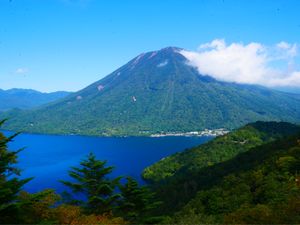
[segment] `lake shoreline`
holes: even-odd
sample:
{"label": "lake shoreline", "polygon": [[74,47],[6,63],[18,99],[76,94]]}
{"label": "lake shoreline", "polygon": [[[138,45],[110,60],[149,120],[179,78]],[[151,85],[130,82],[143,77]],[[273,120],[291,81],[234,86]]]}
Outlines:
{"label": "lake shoreline", "polygon": [[62,134],[56,133],[50,133],[30,132],[26,131],[26,132],[19,131],[7,130],[6,129],[0,130],[0,132],[4,132],[25,134],[32,135],[41,135],[62,136],[89,137],[110,138],[132,138],[147,137],[151,138],[168,137],[210,137],[210,136],[214,137],[221,136],[226,134],[231,131],[224,128],[221,128],[217,129],[205,129],[201,131],[177,132],[165,132],[149,134],[144,133],[140,133],[140,135],[91,135],[79,134],[75,134],[69,133],[71,134],[60,133]]}
{"label": "lake shoreline", "polygon": [[218,129],[214,129],[210,130],[211,129],[207,129],[200,131],[182,132],[181,132],[159,133],[161,134],[151,134],[150,137],[156,137],[154,138],[161,137],[178,137],[182,136],[187,137],[199,137],[212,136],[216,137],[217,136],[221,136],[226,134],[230,132],[229,130],[222,128]]}
{"label": "lake shoreline", "polygon": [[[68,172],[71,167],[79,165],[80,161],[84,159],[88,153],[93,152],[99,160],[107,161],[107,165],[115,167],[111,177],[126,176],[130,176],[137,180],[142,185],[146,183],[141,176],[143,170],[147,167],[160,160],[160,159],[184,150],[207,142],[215,137],[163,137],[159,138],[143,137],[129,137],[125,138],[109,137],[102,137],[72,136],[50,135],[21,133],[8,144],[8,148],[13,151],[24,148],[26,149],[18,154],[18,162],[17,167],[22,170],[21,177],[23,179],[30,177],[34,177],[34,179],[25,185],[25,190],[32,193],[48,188],[55,189],[60,193],[66,189],[58,180],[69,180]],[[9,136],[15,133],[7,130],[3,135]]]}

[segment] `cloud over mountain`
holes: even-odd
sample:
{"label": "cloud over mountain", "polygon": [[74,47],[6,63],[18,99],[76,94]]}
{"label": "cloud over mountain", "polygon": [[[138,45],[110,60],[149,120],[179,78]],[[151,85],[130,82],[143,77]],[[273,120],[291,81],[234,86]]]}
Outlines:
{"label": "cloud over mountain", "polygon": [[191,51],[183,50],[179,52],[188,59],[188,64],[197,68],[200,74],[209,75],[219,80],[223,81],[252,84],[257,84],[274,87],[277,86],[289,86],[300,87],[300,71],[295,70],[295,61],[298,55],[298,48],[297,44],[292,44],[285,42],[281,42],[273,46],[266,46],[262,44],[253,42],[248,44],[236,43],[227,44],[224,39],[216,39],[209,43],[206,43],[199,46],[198,51]]}
{"label": "cloud over mountain", "polygon": [[[168,47],[160,50],[143,53],[134,58],[102,79],[97,81],[83,89],[62,99],[29,111],[11,111],[1,114],[0,118],[11,118],[5,125],[5,129],[39,133],[92,135],[109,136],[130,136],[175,132],[186,132],[222,128],[233,129],[250,122],[271,120],[288,121],[296,123],[300,122],[300,99],[296,96],[257,86],[235,84],[227,82],[222,82],[207,76],[201,76],[197,70],[187,64],[187,59],[180,53],[181,49],[176,47]],[[226,46],[223,41],[215,41],[211,46],[201,46],[205,48],[213,48],[216,53],[224,52],[224,57],[214,69],[221,73],[220,65],[235,72],[233,68],[228,68],[221,63],[226,60],[233,60],[228,65],[234,64],[235,60],[240,60],[235,69],[245,70],[244,65],[251,73],[257,66],[261,66],[260,74],[269,73],[264,66],[267,57],[263,53],[263,46],[256,44],[251,44],[247,46],[238,45]],[[279,52],[292,47],[282,43],[280,48],[275,48]],[[297,74],[289,79],[297,79]],[[193,53],[197,59],[199,53]],[[210,59],[213,65],[214,61],[212,56]],[[245,76],[249,73],[243,70]],[[242,54],[246,55],[240,59]],[[231,59],[227,55],[232,55]],[[243,54],[239,53],[244,50]]]}

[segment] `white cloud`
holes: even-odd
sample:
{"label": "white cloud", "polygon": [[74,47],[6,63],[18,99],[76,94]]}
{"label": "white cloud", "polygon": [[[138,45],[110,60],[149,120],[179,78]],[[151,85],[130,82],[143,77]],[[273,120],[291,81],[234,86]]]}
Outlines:
{"label": "white cloud", "polygon": [[200,74],[211,76],[218,80],[232,82],[252,84],[258,84],[268,86],[300,86],[300,71],[293,70],[294,64],[294,60],[297,56],[297,44],[292,44],[285,42],[281,42],[273,46],[268,46],[258,43],[251,43],[247,44],[239,43],[232,43],[228,45],[224,40],[216,39],[209,43],[202,44],[195,52],[183,50],[180,53],[188,59],[188,64],[197,68]]}
{"label": "white cloud", "polygon": [[290,48],[292,46],[288,43],[283,41],[281,42],[276,45],[278,48],[285,49],[285,50]]}
{"label": "white cloud", "polygon": [[28,69],[26,68],[19,68],[15,70],[15,73],[20,74],[24,74],[28,72]]}
{"label": "white cloud", "polygon": [[300,87],[300,71],[295,71],[297,72],[292,72],[290,75],[283,78],[275,78],[271,80],[270,85],[273,86],[289,86]]}
{"label": "white cloud", "polygon": [[285,58],[292,58],[296,57],[298,52],[297,53],[298,48],[297,44],[290,44],[286,42],[282,41],[283,42],[278,43],[276,46],[278,50],[277,54],[282,57]]}

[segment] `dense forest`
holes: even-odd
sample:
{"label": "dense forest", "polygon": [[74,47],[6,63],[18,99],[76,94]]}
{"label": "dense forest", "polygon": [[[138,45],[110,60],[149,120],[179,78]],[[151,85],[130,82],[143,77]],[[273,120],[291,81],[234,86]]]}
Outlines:
{"label": "dense forest", "polygon": [[50,189],[35,193],[28,193],[23,190],[24,184],[35,178],[19,179],[20,172],[16,167],[18,151],[8,151],[7,144],[16,136],[6,137],[0,134],[0,153],[1,157],[0,172],[0,223],[5,224],[109,224],[214,224],[218,223],[229,224],[300,224],[300,130],[298,126],[287,123],[265,122],[257,122],[241,128],[226,135],[219,137],[204,145],[190,149],[165,159],[145,170],[144,175],[149,181],[149,186],[139,186],[136,180],[129,177],[108,178],[108,175],[113,171],[113,167],[106,166],[106,162],[95,158],[94,154],[88,154],[86,158],[70,169],[69,174],[72,179],[61,182],[67,186],[69,191],[59,195]]}
{"label": "dense forest", "polygon": [[[168,158],[149,168],[147,173],[157,167],[160,172],[158,176],[152,175],[151,184],[163,203],[159,209],[162,213],[171,215],[165,223],[194,224],[201,223],[260,224],[299,223],[300,189],[299,177],[300,161],[300,132],[299,127],[288,123],[258,122],[246,126],[222,137],[217,138],[206,144],[175,155]],[[178,169],[169,173],[174,158]],[[167,162],[164,168],[163,161]],[[181,162],[181,168],[177,162]]]}
{"label": "dense forest", "polygon": [[203,167],[211,166],[217,163],[225,161],[233,157],[242,152],[244,152],[254,147],[274,140],[281,137],[286,136],[300,132],[300,127],[289,123],[266,122],[255,122],[257,123],[252,123],[238,129],[224,136],[220,136],[207,143],[167,157],[145,169],[142,177],[150,182],[157,182],[162,179],[172,176],[182,169],[195,171]]}

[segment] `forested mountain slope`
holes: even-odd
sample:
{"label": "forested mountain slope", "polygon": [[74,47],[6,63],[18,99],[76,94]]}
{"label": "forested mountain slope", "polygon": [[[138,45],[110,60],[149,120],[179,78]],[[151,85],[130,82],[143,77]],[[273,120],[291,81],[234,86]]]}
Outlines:
{"label": "forested mountain slope", "polygon": [[197,70],[189,65],[187,59],[180,53],[181,49],[170,47],[161,50],[142,54],[132,60],[106,77],[75,93],[59,101],[34,110],[22,111],[13,111],[1,116],[11,118],[5,125],[5,129],[20,131],[43,133],[95,135],[101,136],[110,135],[148,135],[163,132],[186,132],[206,129],[224,128],[231,129],[239,127],[248,123],[260,120],[269,121],[281,121],[300,122],[300,99],[291,95],[258,86],[237,84],[218,81],[210,77],[199,74]]}
{"label": "forested mountain slope", "polygon": [[300,134],[291,137],[283,138],[273,142],[256,147],[230,160],[211,167],[206,167],[192,175],[188,175],[189,179],[194,180],[198,183],[199,187],[196,195],[174,215],[167,221],[173,224],[178,223],[191,224],[208,223],[239,224],[300,224],[300,178],[299,174],[300,164]]}
{"label": "forested mountain slope", "polygon": [[[294,193],[299,193],[299,185],[296,177],[300,167],[300,127],[292,124],[271,122],[257,122],[243,127],[224,136],[215,139],[202,146],[194,148],[170,157],[169,161],[164,162],[168,157],[144,172],[151,178],[151,185],[164,203],[160,209],[162,213],[171,214],[172,223],[194,222],[198,219],[198,223],[222,223],[227,221],[243,223],[245,218],[232,218],[241,211],[245,217],[251,208],[257,213],[261,204],[267,204],[266,209],[275,214],[280,210],[290,210],[287,208],[283,209],[275,204],[287,204],[283,207],[289,207],[290,201]],[[175,162],[180,162],[179,167],[170,174],[169,170],[172,164],[179,165]],[[299,202],[299,195],[295,195],[293,201]],[[251,220],[246,223],[255,223],[255,215]],[[279,219],[282,223],[283,215],[273,220]],[[163,176],[159,174],[166,174],[169,176]],[[152,175],[149,171],[155,171]]]}

